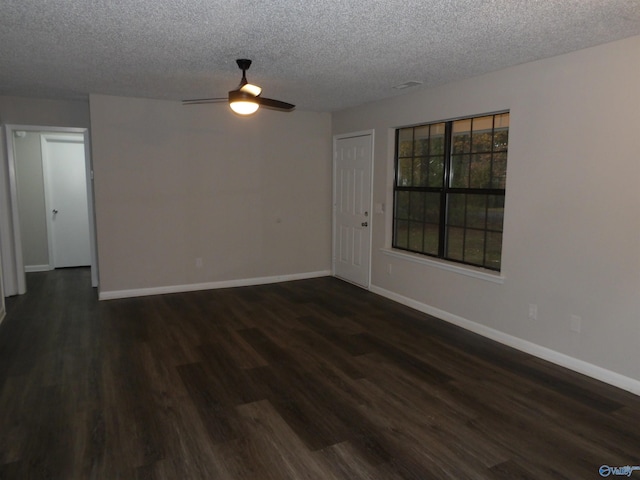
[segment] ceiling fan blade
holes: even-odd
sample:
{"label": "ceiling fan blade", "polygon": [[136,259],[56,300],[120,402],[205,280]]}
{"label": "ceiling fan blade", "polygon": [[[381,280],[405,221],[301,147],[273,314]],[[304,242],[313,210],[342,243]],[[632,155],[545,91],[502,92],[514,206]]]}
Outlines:
{"label": "ceiling fan blade", "polygon": [[256,97],[260,95],[262,91],[261,87],[252,84],[246,83],[239,88],[240,91],[246,92]]}
{"label": "ceiling fan blade", "polygon": [[223,102],[228,101],[228,97],[221,97],[217,98],[211,98],[195,99],[191,99],[183,100],[182,103],[183,105],[187,105],[206,104]]}
{"label": "ceiling fan blade", "polygon": [[294,109],[295,105],[285,102],[277,100],[262,97],[258,97],[256,99],[261,106],[265,107],[279,110],[290,111]]}

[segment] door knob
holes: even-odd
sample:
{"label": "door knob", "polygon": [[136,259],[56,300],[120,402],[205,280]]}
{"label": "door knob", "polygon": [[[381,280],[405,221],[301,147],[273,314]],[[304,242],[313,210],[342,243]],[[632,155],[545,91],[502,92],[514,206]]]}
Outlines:
{"label": "door knob", "polygon": [[366,227],[368,226],[368,222],[362,222],[361,225],[362,227]]}

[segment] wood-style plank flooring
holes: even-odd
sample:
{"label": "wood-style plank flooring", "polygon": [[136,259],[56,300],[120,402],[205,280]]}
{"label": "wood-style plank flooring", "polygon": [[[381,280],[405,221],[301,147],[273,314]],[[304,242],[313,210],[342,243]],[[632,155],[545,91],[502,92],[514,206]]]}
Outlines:
{"label": "wood-style plank flooring", "polygon": [[382,479],[596,479],[600,466],[640,465],[640,398],[495,343],[330,277],[261,286],[98,302],[85,268],[28,274],[29,294],[7,299],[8,316],[0,327],[0,479],[208,479],[268,480],[303,479],[334,480]]}

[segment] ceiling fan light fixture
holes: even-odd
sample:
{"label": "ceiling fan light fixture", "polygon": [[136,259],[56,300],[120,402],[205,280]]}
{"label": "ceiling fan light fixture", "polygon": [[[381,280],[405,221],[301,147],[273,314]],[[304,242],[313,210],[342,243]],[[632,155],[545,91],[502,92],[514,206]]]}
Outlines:
{"label": "ceiling fan light fixture", "polygon": [[229,92],[229,106],[234,112],[240,115],[250,115],[256,112],[259,108],[259,104],[255,97],[255,96],[241,90],[237,90]]}
{"label": "ceiling fan light fixture", "polygon": [[232,111],[240,115],[247,116],[256,112],[260,106],[268,109],[289,112],[295,109],[295,105],[285,102],[260,96],[262,92],[261,87],[253,84],[249,84],[246,78],[246,71],[250,66],[252,62],[248,59],[238,59],[236,62],[242,71],[242,78],[238,87],[234,90],[228,92],[228,97],[189,99],[182,101],[183,105],[192,105],[208,103],[215,103],[227,101]]}

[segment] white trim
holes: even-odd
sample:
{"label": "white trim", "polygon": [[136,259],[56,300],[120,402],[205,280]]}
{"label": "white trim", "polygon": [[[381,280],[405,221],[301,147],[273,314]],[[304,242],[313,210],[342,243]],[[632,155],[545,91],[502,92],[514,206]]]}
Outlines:
{"label": "white trim", "polygon": [[359,137],[370,137],[371,156],[370,159],[370,183],[369,214],[368,218],[369,228],[369,250],[368,254],[369,256],[367,278],[365,286],[346,279],[341,279],[368,290],[371,286],[373,231],[373,206],[375,151],[375,129],[370,129],[351,133],[337,134],[333,136],[332,153],[333,151],[332,174],[332,266],[331,274],[335,277],[336,229],[336,170],[337,148],[337,142],[343,139]]}
{"label": "white trim", "polygon": [[[45,134],[40,134],[41,163],[43,175],[43,184],[45,204],[46,228],[47,243],[48,249],[48,260],[51,265],[55,267],[56,263],[55,256],[54,239],[53,230],[54,232],[52,209],[52,198],[50,185],[51,183],[51,177],[49,156],[48,149],[49,135]],[[27,271],[25,265],[25,272]]]}
{"label": "white trim", "polygon": [[51,265],[25,265],[24,269],[26,273],[41,272],[50,271],[54,269]]}
{"label": "white trim", "polygon": [[282,275],[244,279],[230,280],[213,282],[194,284],[178,285],[114,291],[101,291],[99,294],[99,300],[109,300],[135,297],[178,293],[236,287],[251,286],[314,278],[331,276],[331,272],[328,269],[323,271],[309,272],[297,274]]}
{"label": "white trim", "polygon": [[10,183],[8,177],[8,162],[6,157],[8,150],[6,136],[7,129],[3,126],[0,135],[0,142],[2,145],[2,151],[0,155],[2,162],[0,166],[0,257],[2,257],[0,263],[0,275],[3,281],[3,293],[2,297],[17,294],[17,281],[13,261],[14,254],[11,225],[12,225],[10,204],[11,202],[9,188]]}
{"label": "white trim", "polygon": [[494,272],[469,266],[464,266],[430,258],[426,256],[400,251],[395,249],[381,248],[380,252],[386,255],[414,263],[425,265],[484,280],[499,284],[504,284],[505,277],[498,272]]}
{"label": "white trim", "polygon": [[12,235],[12,244],[5,254],[4,261],[7,262],[11,271],[7,283],[7,294],[13,295],[26,293],[26,278],[24,272],[24,267],[22,249],[22,245],[18,215],[16,163],[14,152],[13,133],[17,128],[11,125],[5,125],[5,141],[8,178],[8,183],[10,200],[10,216],[8,228]]}
{"label": "white trim", "polygon": [[376,286],[372,284],[370,291],[414,309],[438,318],[508,346],[555,364],[635,394],[640,396],[640,381],[620,374],[536,344],[477,323],[431,306]]}
{"label": "white trim", "polygon": [[339,140],[341,139],[352,138],[356,137],[374,135],[374,129],[369,129],[371,130],[365,130],[351,133],[347,133],[339,134],[334,135],[334,139]]}
{"label": "white trim", "polygon": [[91,257],[91,275],[92,287],[98,287],[99,283],[99,270],[97,250],[97,237],[95,215],[94,190],[93,185],[94,185],[93,164],[91,152],[90,135],[89,129],[85,129],[83,133],[84,139],[85,161],[88,206],[89,214],[90,241]]}

